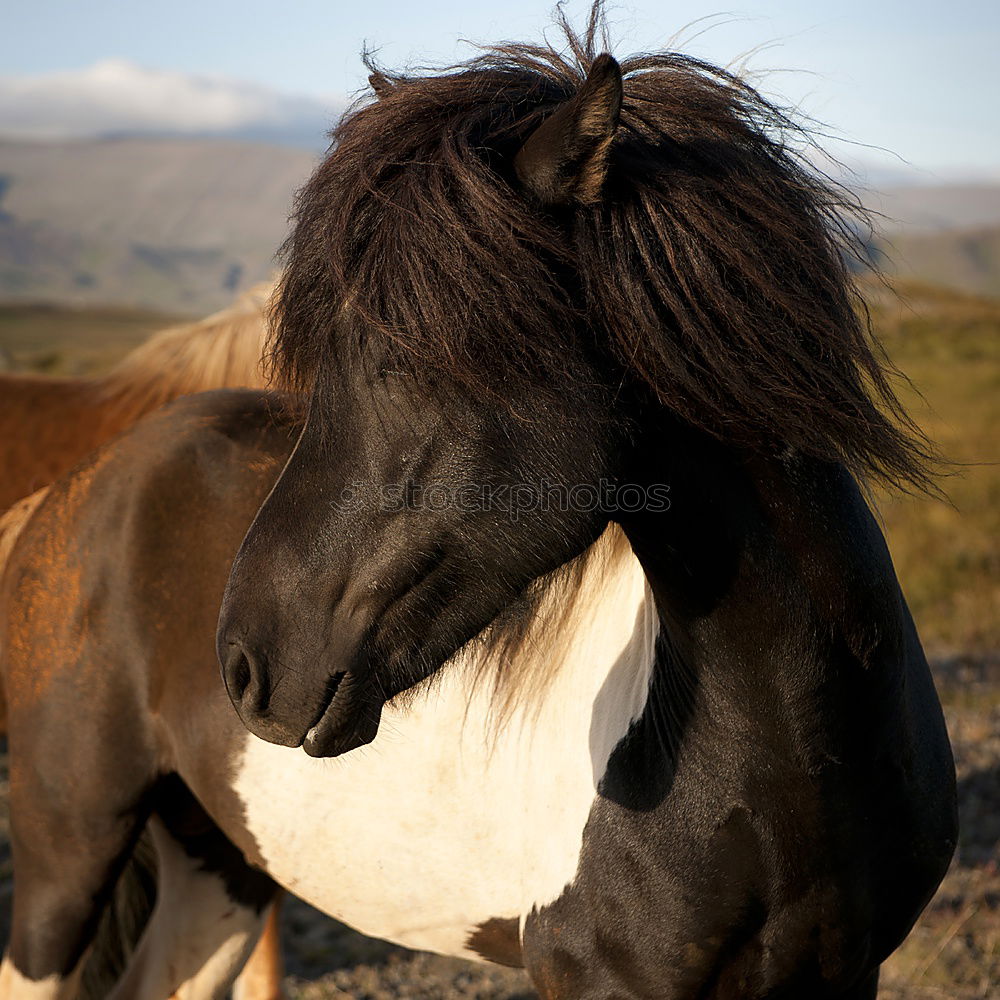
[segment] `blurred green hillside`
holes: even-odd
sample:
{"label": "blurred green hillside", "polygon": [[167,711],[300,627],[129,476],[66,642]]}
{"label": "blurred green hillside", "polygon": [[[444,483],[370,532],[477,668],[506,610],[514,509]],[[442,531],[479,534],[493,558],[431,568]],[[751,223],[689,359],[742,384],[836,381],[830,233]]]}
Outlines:
{"label": "blurred green hillside", "polygon": [[937,232],[898,232],[878,240],[876,245],[884,256],[880,262],[890,272],[910,281],[927,281],[943,287],[990,296],[1000,296],[1000,226],[981,226]]}

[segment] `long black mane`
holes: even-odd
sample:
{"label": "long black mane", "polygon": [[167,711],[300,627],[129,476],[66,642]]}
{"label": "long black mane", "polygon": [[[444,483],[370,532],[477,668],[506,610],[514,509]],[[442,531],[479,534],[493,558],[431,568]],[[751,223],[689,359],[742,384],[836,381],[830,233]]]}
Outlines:
{"label": "long black mane", "polygon": [[566,50],[513,43],[489,49],[470,62],[435,75],[375,75],[379,99],[353,110],[335,129],[330,153],[300,194],[276,316],[272,358],[280,375],[305,387],[349,349],[376,350],[392,364],[495,393],[500,376],[557,385],[584,334],[600,339],[622,367],[648,383],[661,402],[691,424],[737,446],[774,452],[788,447],[845,464],[859,477],[875,476],[903,486],[927,486],[928,446],[905,415],[891,384],[894,372],[875,341],[844,260],[854,238],[844,216],[856,207],[849,193],[816,172],[801,152],[806,131],[740,77],[674,51],[623,59],[624,103],[603,191],[591,204],[545,212],[517,191],[510,164],[521,143],[556,106],[574,95],[599,51],[600,2],[582,36],[564,24]]}

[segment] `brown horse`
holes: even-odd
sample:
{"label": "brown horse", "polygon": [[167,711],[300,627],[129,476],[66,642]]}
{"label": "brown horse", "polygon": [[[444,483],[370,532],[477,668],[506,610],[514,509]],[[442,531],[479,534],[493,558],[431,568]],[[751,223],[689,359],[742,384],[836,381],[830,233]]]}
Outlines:
{"label": "brown horse", "polygon": [[265,384],[260,364],[267,327],[265,309],[274,288],[269,284],[261,284],[248,291],[230,306],[206,318],[162,330],[124,358],[108,375],[96,378],[71,378],[21,374],[0,374],[0,511],[59,477],[91,451],[156,408],[179,396],[219,387],[256,387]]}
{"label": "brown horse", "polygon": [[[163,329],[130,353],[106,376],[95,378],[64,378],[22,374],[0,374],[0,511],[11,508],[0,521],[0,572],[21,528],[48,491],[46,487],[93,450],[163,404],[179,396],[218,387],[264,385],[261,361],[267,330],[266,310],[273,293],[272,283],[256,285],[228,307],[200,320]],[[237,994],[246,1000],[270,1000],[281,995],[282,974],[276,904],[259,943],[237,982]],[[0,689],[0,733],[6,729],[5,700]]]}
{"label": "brown horse", "polygon": [[507,44],[440,75],[379,80],[383,94],[340,122],[331,151],[301,195],[281,291],[275,360],[311,392],[308,400],[234,389],[192,396],[163,408],[54,484],[21,531],[0,584],[0,654],[9,697],[14,905],[12,944],[0,970],[2,998],[68,998],[110,887],[143,828],[151,828],[160,860],[158,906],[114,998],[221,997],[253,945],[279,883],[360,929],[410,946],[524,966],[545,1000],[873,1000],[881,963],[903,939],[945,872],[955,843],[955,776],[939,701],[883,539],[858,480],[927,484],[927,447],[903,416],[885,363],[855,306],[838,232],[842,199],[790,145],[788,119],[739,78],[676,53],[646,54],[620,63],[596,48],[599,5],[584,39],[568,32],[563,50]]}

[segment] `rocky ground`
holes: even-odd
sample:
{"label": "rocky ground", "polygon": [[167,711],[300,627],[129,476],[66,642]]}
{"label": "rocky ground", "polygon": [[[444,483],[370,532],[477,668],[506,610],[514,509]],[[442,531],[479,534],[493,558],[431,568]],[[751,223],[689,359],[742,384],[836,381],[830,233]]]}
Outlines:
{"label": "rocky ground", "polygon": [[[955,860],[944,884],[905,943],[886,965],[879,1000],[1000,1000],[1000,658],[942,659],[935,668],[954,746],[960,784],[961,838]],[[534,995],[523,973],[411,952],[363,937],[327,918],[297,900],[287,901],[282,931],[289,972],[288,991],[295,1000],[526,1000]],[[10,893],[10,868],[5,816],[0,835],[0,905],[4,910],[0,932],[5,940]]]}

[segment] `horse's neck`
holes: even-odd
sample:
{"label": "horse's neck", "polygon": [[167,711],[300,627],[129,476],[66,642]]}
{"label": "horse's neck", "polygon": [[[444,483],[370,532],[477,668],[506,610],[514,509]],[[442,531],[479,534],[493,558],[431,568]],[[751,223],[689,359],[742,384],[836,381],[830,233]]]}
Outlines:
{"label": "horse's neck", "polygon": [[[850,477],[840,469],[806,460],[744,462],[707,447],[703,462],[664,455],[672,508],[629,517],[624,527],[655,597],[660,627],[649,692],[642,712],[608,756],[587,821],[575,877],[548,905],[532,911],[522,925],[528,959],[572,942],[600,942],[602,955],[625,955],[630,995],[696,995],[699,984],[715,984],[714,995],[775,995],[773,942],[780,942],[784,968],[807,969],[819,953],[830,982],[857,969],[858,955],[884,955],[897,943],[945,869],[953,844],[950,765],[944,728],[881,536]],[[664,973],[664,953],[683,958]]]}
{"label": "horse's neck", "polygon": [[844,705],[861,693],[876,705],[884,694],[886,710],[891,712],[906,656],[915,653],[900,593],[882,537],[854,482],[842,468],[808,460],[743,463],[717,452],[685,475],[675,473],[670,511],[638,516],[625,529],[654,592],[666,642],[658,650],[656,674],[662,680],[655,694],[673,743],[681,742],[687,714],[696,701],[727,729],[730,739],[762,740],[787,759],[818,762],[854,737],[844,727]]}
{"label": "horse's neck", "polygon": [[[842,723],[844,704],[862,674],[871,700],[898,684],[905,640],[905,611],[880,533],[850,477],[842,470],[817,463],[749,468],[715,456],[686,475],[671,474],[671,509],[630,518],[623,532],[613,525],[584,557],[579,574],[549,582],[531,628],[506,662],[491,658],[488,644],[471,644],[462,655],[465,669],[449,671],[457,705],[468,706],[468,678],[476,677],[468,719],[493,718],[493,730],[516,744],[523,732],[554,745],[587,740],[595,785],[600,782],[613,751],[631,729],[630,746],[647,741],[633,764],[666,774],[681,743],[696,702],[702,719],[715,718],[728,732],[727,739],[765,740],[788,760],[839,752],[839,741],[850,738]],[[703,742],[696,751],[714,752]]]}

